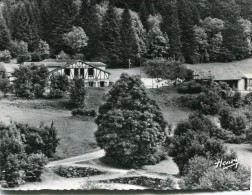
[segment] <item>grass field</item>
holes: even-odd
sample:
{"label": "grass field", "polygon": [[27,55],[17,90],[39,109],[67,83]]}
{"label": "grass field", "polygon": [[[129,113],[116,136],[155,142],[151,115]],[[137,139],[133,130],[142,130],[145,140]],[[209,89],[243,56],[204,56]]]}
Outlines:
{"label": "grass field", "polygon": [[[26,123],[37,126],[42,122],[50,126],[52,119],[58,131],[58,135],[60,139],[60,144],[57,150],[56,154],[56,158],[64,158],[79,155],[88,152],[97,148],[95,143],[95,139],[93,134],[96,130],[96,125],[93,118],[72,117],[71,112],[71,107],[68,99],[58,100],[14,100],[2,99],[0,102],[0,120],[6,123],[8,123],[10,120],[19,122]],[[98,108],[103,102],[103,98],[109,89],[107,88],[90,88],[87,99],[87,109],[93,109],[98,110]]]}
{"label": "grass field", "polygon": [[178,107],[174,101],[177,97],[182,96],[172,87],[162,87],[164,88],[152,89],[147,89],[147,92],[150,98],[154,99],[157,103],[161,109],[163,113],[165,119],[171,126],[172,124],[173,129],[175,128],[178,122],[188,119],[189,115],[193,112],[189,109],[183,108],[183,109]]}

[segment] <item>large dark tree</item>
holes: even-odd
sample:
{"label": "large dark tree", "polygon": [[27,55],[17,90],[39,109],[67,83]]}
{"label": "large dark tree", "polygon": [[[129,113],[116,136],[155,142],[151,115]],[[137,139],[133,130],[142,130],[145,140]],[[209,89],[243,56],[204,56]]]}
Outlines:
{"label": "large dark tree", "polygon": [[73,21],[75,17],[77,11],[75,6],[73,0],[63,0],[65,1],[59,0],[51,0],[50,2],[49,0],[50,12],[50,20],[51,24],[49,27],[51,28],[50,37],[48,40],[48,42],[50,45],[52,49],[53,53],[57,53],[61,51],[62,50],[68,50],[64,44],[64,42],[62,36],[63,34],[71,31],[72,29]]}
{"label": "large dark tree", "polygon": [[13,17],[15,18],[15,22],[13,23],[14,27],[13,34],[12,33],[13,39],[22,40],[28,43],[29,42],[30,42],[31,29],[29,23],[29,17],[28,12],[24,3],[23,2],[19,2],[13,9]]}
{"label": "large dark tree", "polygon": [[108,62],[110,66],[116,67],[120,63],[120,59],[121,53],[120,55],[121,50],[120,45],[121,47],[120,27],[118,16],[113,6],[110,4],[108,9],[103,19],[101,40],[103,44],[103,53],[104,61]]}
{"label": "large dark tree", "polygon": [[10,44],[11,37],[10,32],[6,24],[4,17],[0,15],[0,51],[2,51],[9,48]]}
{"label": "large dark tree", "polygon": [[196,39],[194,31],[194,25],[196,24],[197,20],[197,16],[195,16],[194,8],[195,8],[192,3],[191,3],[187,0],[178,0],[180,26],[181,30],[181,31],[182,51],[184,55],[185,61],[188,63],[198,63],[197,46]]}
{"label": "large dark tree", "polygon": [[128,60],[131,60],[132,64],[137,64],[139,60],[140,56],[140,47],[138,44],[137,36],[133,26],[133,24],[131,16],[130,11],[128,8],[128,6],[126,6],[122,15],[121,26],[120,30],[121,38],[121,42],[122,56],[121,58],[123,65],[128,65]]}
{"label": "large dark tree", "polygon": [[87,47],[84,50],[84,54],[86,58],[86,59],[91,60],[95,58],[99,58],[100,57],[101,49],[101,43],[100,39],[101,33],[101,25],[99,21],[99,19],[96,8],[95,0],[82,0],[82,2],[80,10],[75,20],[75,24],[78,26],[82,27],[86,34],[88,38],[89,38]]}
{"label": "large dark tree", "polygon": [[106,151],[106,157],[115,163],[127,167],[139,167],[143,165],[158,163],[162,158],[164,154],[163,146],[166,138],[165,133],[165,129],[167,124],[164,119],[161,111],[155,101],[150,99],[146,93],[141,81],[139,77],[135,76],[131,77],[124,73],[123,73],[109,93],[109,97],[106,103],[99,108],[99,115],[96,121],[98,128],[95,135],[98,145]]}
{"label": "large dark tree", "polygon": [[170,43],[170,50],[169,55],[177,60],[182,58],[182,53],[181,49],[182,45],[181,40],[181,32],[179,24],[178,11],[177,4],[177,0],[168,0],[170,1],[164,0],[160,0],[158,5],[159,5],[160,8],[159,9],[161,14],[163,18],[163,22],[161,24],[161,29],[168,35]]}

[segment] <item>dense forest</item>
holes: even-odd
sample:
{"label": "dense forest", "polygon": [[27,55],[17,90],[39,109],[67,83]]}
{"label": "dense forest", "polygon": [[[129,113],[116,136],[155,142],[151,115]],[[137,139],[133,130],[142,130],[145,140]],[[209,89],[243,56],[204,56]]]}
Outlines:
{"label": "dense forest", "polygon": [[252,35],[252,0],[246,0],[104,0],[1,0],[0,27],[0,51],[9,50],[11,54],[18,44],[27,44],[29,53],[38,52],[40,43],[48,44],[50,48],[50,55],[54,56],[63,51],[70,56],[82,56],[87,60],[97,60],[105,62],[111,66],[118,67],[128,66],[129,58],[132,64],[137,65],[144,59],[162,58],[179,60],[189,63],[197,63],[239,60],[250,57],[252,49],[251,43]]}

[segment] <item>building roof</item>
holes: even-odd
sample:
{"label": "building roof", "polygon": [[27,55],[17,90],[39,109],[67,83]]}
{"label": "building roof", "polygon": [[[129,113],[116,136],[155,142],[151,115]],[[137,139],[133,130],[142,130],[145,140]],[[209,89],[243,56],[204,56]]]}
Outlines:
{"label": "building roof", "polygon": [[245,77],[245,75],[235,66],[229,63],[213,63],[209,64],[199,64],[193,65],[189,64],[185,64],[185,67],[194,71],[196,71],[202,79],[209,79],[210,75],[214,80],[219,81],[224,80],[222,81],[233,80],[239,80]]}
{"label": "building roof", "polygon": [[[76,60],[72,59],[64,60],[50,59],[46,59],[40,62],[24,62],[23,65],[31,66],[30,65],[40,66],[44,65],[50,68],[50,67],[53,68],[58,68],[70,63],[71,63],[71,64],[79,61],[81,60]],[[87,64],[92,66],[93,67],[106,67],[107,65],[101,62],[84,62]]]}
{"label": "building roof", "polygon": [[252,74],[244,74],[245,78],[252,79]]}
{"label": "building roof", "polygon": [[80,62],[81,62],[88,65],[89,66],[93,67],[94,68],[98,69],[105,72],[109,74],[111,74],[111,73],[105,70],[98,67],[96,67],[90,64],[88,64],[87,63],[80,60],[76,60],[74,61],[65,63],[64,65],[59,67],[55,69],[50,72],[51,73],[55,72],[59,70],[67,67],[75,63]]}
{"label": "building roof", "polygon": [[104,63],[100,62],[85,62],[86,64],[91,65],[97,67],[105,67],[108,66]]}

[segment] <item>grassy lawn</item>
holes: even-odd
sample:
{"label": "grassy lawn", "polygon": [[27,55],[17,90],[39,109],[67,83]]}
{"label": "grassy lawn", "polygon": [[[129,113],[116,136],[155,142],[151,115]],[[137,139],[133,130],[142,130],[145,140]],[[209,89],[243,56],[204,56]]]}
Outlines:
{"label": "grassy lawn", "polygon": [[[28,123],[32,125],[38,126],[42,122],[49,126],[53,120],[58,131],[58,135],[60,139],[60,144],[57,149],[56,158],[64,158],[79,155],[88,152],[97,148],[95,141],[94,135],[93,135],[97,128],[93,118],[72,117],[71,112],[71,106],[68,99],[56,100],[22,100],[18,99],[16,100],[2,99],[0,102],[0,120],[6,123],[10,121],[15,121],[24,123]],[[99,105],[103,104],[103,97],[109,89],[107,88],[90,88],[88,94],[87,101],[87,109],[93,109],[98,110]]]}
{"label": "grassy lawn", "polygon": [[237,153],[238,159],[242,165],[248,168],[251,167],[252,161],[252,145],[248,144],[224,144],[229,148],[227,149],[231,149],[233,150]]}
{"label": "grassy lawn", "polygon": [[151,98],[155,100],[161,109],[163,113],[164,117],[168,123],[172,125],[173,129],[176,127],[176,126],[180,121],[188,119],[189,116],[192,111],[189,109],[185,108],[181,108],[177,106],[174,100],[180,96],[181,96],[176,90],[175,88],[171,87],[162,87],[164,88],[152,89],[146,89],[149,96]]}

